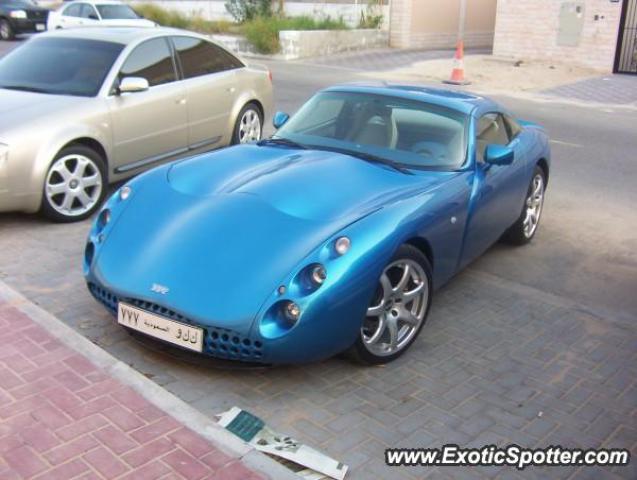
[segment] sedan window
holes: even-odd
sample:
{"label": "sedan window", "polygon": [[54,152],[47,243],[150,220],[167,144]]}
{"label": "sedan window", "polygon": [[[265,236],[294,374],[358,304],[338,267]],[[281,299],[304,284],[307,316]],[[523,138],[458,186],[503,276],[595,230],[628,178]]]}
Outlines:
{"label": "sedan window", "polygon": [[83,4],[79,3],[75,3],[70,5],[64,10],[63,14],[64,16],[79,17],[81,16],[81,12]]}
{"label": "sedan window", "polygon": [[95,9],[92,5],[88,4],[83,4],[80,13],[81,18],[93,19],[97,20],[99,18]]}
{"label": "sedan window", "polygon": [[175,36],[173,41],[178,54],[185,79],[204,75],[243,67],[243,64],[235,57],[221,48],[207,41],[198,38],[182,36]]}
{"label": "sedan window", "polygon": [[146,79],[151,87],[175,81],[176,77],[172,55],[165,38],[158,38],[150,40],[144,42],[135,48],[129,56],[122,67],[119,76],[120,80],[125,77],[141,77]]}
{"label": "sedan window", "polygon": [[83,96],[96,96],[115,60],[120,54],[124,46],[117,43],[76,38],[48,38],[44,37],[30,40],[7,55],[0,60],[0,88],[30,91],[53,94]]}
{"label": "sedan window", "polygon": [[98,4],[97,8],[103,20],[104,19],[140,19],[139,15],[128,5],[112,4]]}

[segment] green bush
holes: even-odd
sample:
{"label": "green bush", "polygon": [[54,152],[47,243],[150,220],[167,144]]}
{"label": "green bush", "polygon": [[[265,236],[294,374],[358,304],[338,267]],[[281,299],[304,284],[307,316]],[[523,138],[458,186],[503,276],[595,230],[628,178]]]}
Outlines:
{"label": "green bush", "polygon": [[276,53],[280,50],[279,37],[279,32],[283,30],[344,30],[348,28],[342,18],[334,19],[327,17],[320,19],[315,19],[309,16],[289,17],[284,17],[273,16],[269,17],[258,17],[246,22],[242,25],[241,29],[246,38],[256,49],[259,53],[268,54]]}
{"label": "green bush", "polygon": [[268,17],[272,15],[271,0],[228,0],[225,4],[225,8],[236,21],[240,23],[251,20],[257,17]]}
{"label": "green bush", "polygon": [[382,0],[376,0],[375,2],[371,2],[367,4],[366,12],[361,11],[361,16],[358,27],[366,29],[379,29],[382,25],[383,21],[383,17],[381,8],[382,4]]}
{"label": "green bush", "polygon": [[177,11],[165,9],[149,2],[148,4],[135,5],[133,8],[137,13],[145,18],[155,22],[162,26],[191,30],[203,33],[225,33],[231,30],[233,26],[232,22],[224,21],[212,21],[206,20],[199,15],[186,16]]}

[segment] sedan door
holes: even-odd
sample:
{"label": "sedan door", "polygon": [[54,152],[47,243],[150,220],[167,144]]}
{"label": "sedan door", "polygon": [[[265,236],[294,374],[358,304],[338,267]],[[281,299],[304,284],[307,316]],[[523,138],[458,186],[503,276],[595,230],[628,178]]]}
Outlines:
{"label": "sedan door", "polygon": [[122,173],[138,169],[160,161],[169,159],[187,150],[188,140],[187,106],[183,82],[178,81],[176,67],[167,38],[155,38],[143,42],[132,51],[121,67],[118,77],[118,82],[127,77],[141,77],[147,79],[149,86],[148,90],[131,93],[114,93],[108,99],[111,114],[116,168],[115,173]]}
{"label": "sedan door", "polygon": [[59,27],[64,28],[71,28],[80,26],[81,18],[81,14],[84,3],[78,2],[74,2],[69,5],[62,11],[60,16]]}
{"label": "sedan door", "polygon": [[205,40],[199,38],[186,36],[174,36],[172,38],[182,70],[188,100],[189,130],[189,145],[193,149],[209,146],[220,145],[220,141],[229,142],[228,131],[229,117],[237,95],[235,69],[243,67],[241,62],[223,49]]}

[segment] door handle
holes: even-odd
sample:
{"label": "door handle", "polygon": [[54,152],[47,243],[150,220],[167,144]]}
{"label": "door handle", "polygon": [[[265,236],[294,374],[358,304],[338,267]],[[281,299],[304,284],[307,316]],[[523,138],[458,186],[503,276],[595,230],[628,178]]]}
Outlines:
{"label": "door handle", "polygon": [[178,99],[174,102],[177,103],[179,105],[185,105],[187,101],[186,98],[182,98]]}
{"label": "door handle", "polygon": [[234,93],[236,89],[235,87],[230,87],[225,90],[230,93]]}

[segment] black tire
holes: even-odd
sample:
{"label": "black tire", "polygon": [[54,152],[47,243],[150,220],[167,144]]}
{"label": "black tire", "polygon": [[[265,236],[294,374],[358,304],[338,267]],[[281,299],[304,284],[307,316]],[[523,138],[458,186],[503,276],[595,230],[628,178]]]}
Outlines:
{"label": "black tire", "polygon": [[257,104],[253,102],[249,102],[242,108],[237,117],[233,131],[231,142],[232,145],[234,145],[242,143],[242,138],[241,125],[245,115],[250,111],[255,113],[259,121],[259,128],[258,135],[260,140],[262,138],[263,128],[263,114],[261,110]]}
{"label": "black tire", "polygon": [[[428,293],[424,310],[424,316],[414,335],[409,342],[396,352],[390,355],[378,355],[370,351],[365,345],[363,341],[362,324],[357,339],[347,353],[351,358],[360,363],[370,365],[374,365],[385,364],[395,360],[402,355],[408,350],[419,335],[427,319],[432,300],[432,269],[430,263],[425,255],[415,247],[411,245],[405,244],[400,247],[392,258],[387,264],[388,266],[397,261],[404,260],[408,260],[415,261],[424,271],[427,282]],[[374,300],[370,298],[370,304]]]}
{"label": "black tire", "polygon": [[[546,176],[544,171],[540,166],[536,165],[531,179],[520,215],[514,224],[502,235],[502,240],[506,243],[519,246],[529,243],[534,237],[537,232],[541,218],[542,209],[546,185]],[[535,227],[530,234],[527,234],[524,223],[527,215],[527,205],[533,189],[534,181],[538,175],[541,179],[542,183],[542,201],[540,205],[540,209],[538,215],[538,219]]]}
{"label": "black tire", "polygon": [[[89,217],[99,209],[106,195],[108,184],[105,162],[101,155],[92,149],[82,145],[74,145],[63,149],[58,153],[51,163],[44,181],[41,208],[41,213],[52,221],[59,223],[66,223],[80,221]],[[83,156],[91,160],[93,164],[90,168],[95,170],[100,176],[100,184],[101,188],[90,208],[82,213],[70,215],[65,215],[53,206],[47,195],[47,183],[53,167],[58,160],[73,155]]]}
{"label": "black tire", "polygon": [[14,40],[15,38],[15,33],[12,26],[8,20],[3,18],[4,19],[0,19],[0,39],[7,41]]}

